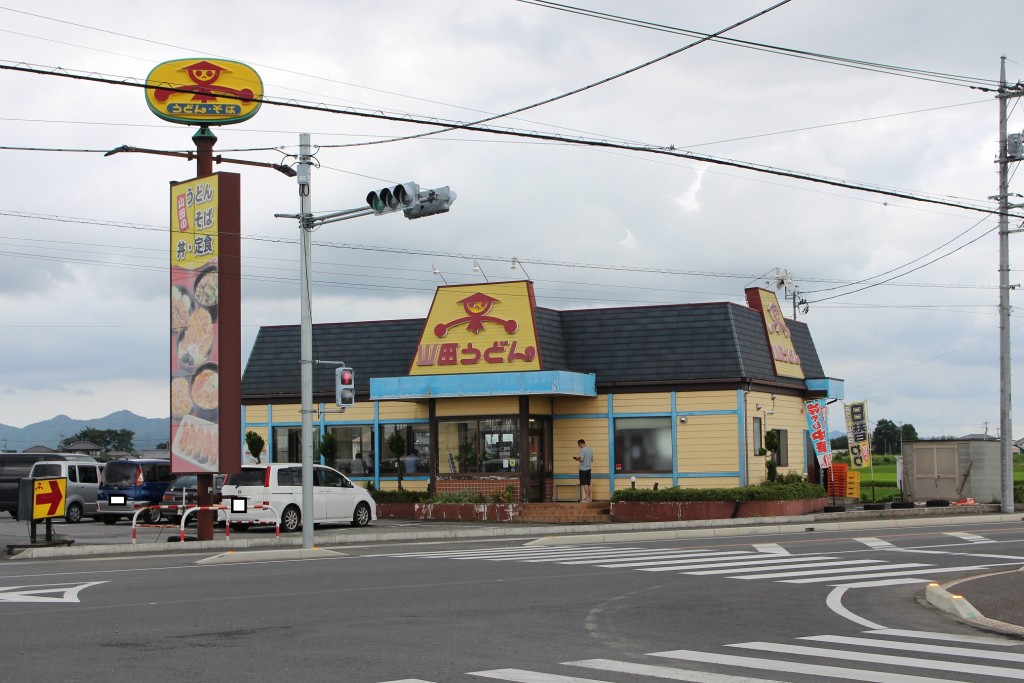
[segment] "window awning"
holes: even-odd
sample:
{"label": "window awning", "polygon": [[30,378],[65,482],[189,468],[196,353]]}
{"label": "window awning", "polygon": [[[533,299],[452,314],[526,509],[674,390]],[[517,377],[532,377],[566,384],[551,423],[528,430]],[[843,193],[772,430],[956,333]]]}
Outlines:
{"label": "window awning", "polygon": [[590,397],[596,396],[596,375],[561,371],[534,371],[530,372],[510,372],[370,378],[370,399],[374,401],[464,397],[476,397],[522,395],[548,395]]}

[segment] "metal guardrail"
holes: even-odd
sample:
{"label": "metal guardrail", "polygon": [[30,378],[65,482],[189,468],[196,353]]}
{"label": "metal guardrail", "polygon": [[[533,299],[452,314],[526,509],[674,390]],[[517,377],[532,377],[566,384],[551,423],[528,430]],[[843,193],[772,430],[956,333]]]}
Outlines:
{"label": "metal guardrail", "polygon": [[[186,507],[185,505],[172,504],[168,505],[151,505],[138,508],[133,515],[132,522],[131,541],[133,545],[137,544],[137,527],[156,528],[177,528],[179,532],[179,542],[185,542],[185,528],[190,514],[201,510],[224,511],[225,515],[225,540],[229,540],[232,523],[230,507],[225,505],[199,506]],[[181,514],[181,518],[178,524],[147,524],[138,522],[140,514],[152,509],[173,511]],[[247,521],[246,524],[261,525],[273,524],[275,528],[275,538],[280,539],[281,514],[270,504],[255,504],[248,509],[253,510],[270,510],[274,516],[274,521]]]}

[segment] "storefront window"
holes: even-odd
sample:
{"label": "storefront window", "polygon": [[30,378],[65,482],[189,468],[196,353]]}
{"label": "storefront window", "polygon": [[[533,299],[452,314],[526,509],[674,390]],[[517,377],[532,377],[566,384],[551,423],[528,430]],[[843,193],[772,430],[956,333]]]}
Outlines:
{"label": "storefront window", "polygon": [[373,427],[358,425],[356,426],[329,426],[325,430],[321,452],[324,464],[351,476],[373,476],[374,470]]}
{"label": "storefront window", "polygon": [[429,474],[430,433],[428,424],[390,424],[381,426],[382,433],[381,444],[381,475],[394,476],[400,473],[404,476],[425,476]]}
{"label": "storefront window", "polygon": [[672,465],[672,441],[671,418],[619,418],[615,420],[615,472],[670,472]]}
{"label": "storefront window", "polygon": [[517,434],[518,418],[497,418],[463,421],[439,422],[438,429],[439,474],[467,474],[508,473],[519,471],[519,462]]}
{"label": "storefront window", "polygon": [[274,447],[273,462],[283,463],[284,462],[301,463],[302,456],[301,439],[301,428],[297,427],[274,427]]}

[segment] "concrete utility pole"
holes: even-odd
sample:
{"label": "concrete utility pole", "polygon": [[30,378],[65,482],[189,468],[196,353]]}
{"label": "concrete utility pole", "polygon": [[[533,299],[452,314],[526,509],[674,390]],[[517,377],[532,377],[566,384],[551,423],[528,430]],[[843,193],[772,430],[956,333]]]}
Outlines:
{"label": "concrete utility pole", "polygon": [[313,219],[311,207],[310,180],[311,172],[310,135],[303,132],[300,136],[300,148],[297,179],[300,198],[300,289],[301,314],[300,319],[301,442],[302,454],[302,540],[304,549],[312,549],[314,542],[312,391],[312,327],[311,304],[311,234],[313,227]]}
{"label": "concrete utility pole", "polygon": [[1001,510],[1005,513],[1012,513],[1014,509],[1013,489],[1011,372],[1010,357],[1010,325],[1009,238],[1008,213],[1010,209],[1021,207],[1009,204],[1008,167],[1010,162],[1021,161],[1019,142],[1011,157],[1007,132],[1007,102],[1010,98],[1019,97],[1023,94],[1019,83],[1012,88],[1007,87],[1005,71],[1005,56],[1001,57],[1000,82],[997,98],[999,102],[999,154],[998,159],[999,191],[996,197],[999,203],[999,283],[1000,299],[999,308],[1000,350],[1000,440],[1002,485],[1001,490]]}

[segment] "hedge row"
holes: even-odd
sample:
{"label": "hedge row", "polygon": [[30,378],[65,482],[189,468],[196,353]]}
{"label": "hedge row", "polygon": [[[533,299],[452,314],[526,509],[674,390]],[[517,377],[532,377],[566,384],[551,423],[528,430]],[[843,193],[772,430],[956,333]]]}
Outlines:
{"label": "hedge row", "polygon": [[612,502],[694,502],[721,501],[740,502],[749,501],[794,500],[825,498],[827,494],[822,486],[803,481],[786,483],[765,483],[751,486],[730,488],[692,488],[670,487],[659,489],[619,489],[612,495]]}

